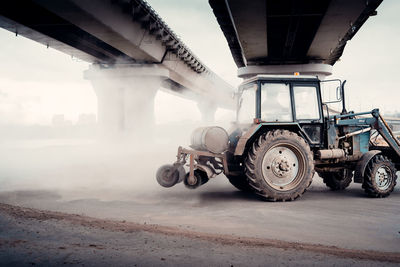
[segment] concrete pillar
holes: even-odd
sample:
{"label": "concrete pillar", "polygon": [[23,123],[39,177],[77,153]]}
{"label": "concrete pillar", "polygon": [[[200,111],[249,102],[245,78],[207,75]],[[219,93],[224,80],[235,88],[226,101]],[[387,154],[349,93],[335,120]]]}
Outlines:
{"label": "concrete pillar", "polygon": [[154,123],[154,99],[158,89],[160,88],[162,81],[168,78],[169,74],[168,70],[159,67],[155,65],[125,65],[121,67],[106,68],[102,68],[96,65],[92,65],[89,70],[85,71],[84,77],[91,81],[98,100],[98,123],[102,134],[110,137],[114,137],[118,138],[122,136],[130,137],[145,136],[151,136]]}
{"label": "concrete pillar", "polygon": [[198,108],[201,114],[201,116],[202,122],[207,123],[214,123],[215,121],[215,114],[217,109],[217,105],[215,103],[208,101],[202,101],[197,103]]}

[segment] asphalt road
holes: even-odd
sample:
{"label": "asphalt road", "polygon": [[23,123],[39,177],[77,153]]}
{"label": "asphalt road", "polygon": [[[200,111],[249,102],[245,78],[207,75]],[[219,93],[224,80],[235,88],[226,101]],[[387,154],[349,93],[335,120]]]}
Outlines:
{"label": "asphalt road", "polygon": [[359,184],[351,185],[346,191],[334,192],[327,189],[316,175],[310,189],[299,199],[293,202],[279,203],[264,202],[250,194],[242,193],[233,188],[223,176],[218,177],[196,190],[188,190],[181,184],[169,189],[157,186],[154,176],[155,171],[160,164],[174,161],[174,150],[169,146],[160,147],[163,152],[140,149],[123,149],[123,153],[118,149],[108,149],[89,146],[73,146],[59,147],[50,146],[38,148],[9,148],[0,160],[0,202],[24,207],[78,214],[99,218],[176,227],[181,229],[205,233],[226,234],[246,237],[263,238],[352,249],[400,253],[400,190],[398,185],[390,197],[383,199],[372,199],[365,196]]}

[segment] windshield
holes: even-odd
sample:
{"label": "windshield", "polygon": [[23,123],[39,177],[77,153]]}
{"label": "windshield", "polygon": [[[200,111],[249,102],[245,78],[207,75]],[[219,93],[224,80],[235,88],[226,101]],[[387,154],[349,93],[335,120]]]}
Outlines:
{"label": "windshield", "polygon": [[256,113],[256,92],[257,88],[255,83],[254,86],[243,89],[238,101],[238,108],[237,119],[239,123],[252,123]]}

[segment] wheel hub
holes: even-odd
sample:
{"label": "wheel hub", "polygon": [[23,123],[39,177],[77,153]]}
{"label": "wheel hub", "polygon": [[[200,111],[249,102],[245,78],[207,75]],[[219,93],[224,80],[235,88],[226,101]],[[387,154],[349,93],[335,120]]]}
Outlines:
{"label": "wheel hub", "polygon": [[277,177],[284,177],[288,175],[290,173],[291,169],[290,164],[289,166],[288,160],[287,158],[283,156],[280,156],[275,158],[272,164],[272,170]]}
{"label": "wheel hub", "polygon": [[267,151],[263,159],[263,169],[262,169],[264,180],[268,183],[274,187],[281,190],[294,181],[297,176],[298,172],[299,160],[294,151],[289,147],[281,145],[283,146],[277,146]]}
{"label": "wheel hub", "polygon": [[176,177],[180,174],[179,173],[175,171],[173,173],[172,169],[167,169],[169,170],[165,170],[163,177],[165,177],[162,179],[164,179],[166,183],[174,183],[174,181],[176,181],[178,177]]}
{"label": "wheel hub", "polygon": [[376,184],[380,190],[385,190],[389,188],[391,181],[391,177],[390,173],[391,173],[386,166],[382,166],[378,168],[375,175],[375,180]]}

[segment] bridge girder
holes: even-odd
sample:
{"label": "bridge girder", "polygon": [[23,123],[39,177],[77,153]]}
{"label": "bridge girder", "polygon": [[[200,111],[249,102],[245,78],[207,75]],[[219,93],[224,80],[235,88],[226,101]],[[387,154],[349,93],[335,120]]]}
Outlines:
{"label": "bridge girder", "polygon": [[255,0],[251,1],[241,0],[208,0],[225,36],[236,64],[240,68],[261,65],[275,65],[308,64],[312,63],[333,65],[341,56],[347,43],[357,32],[369,17],[376,14],[376,10],[383,0],[282,0],[278,1],[270,0]]}

